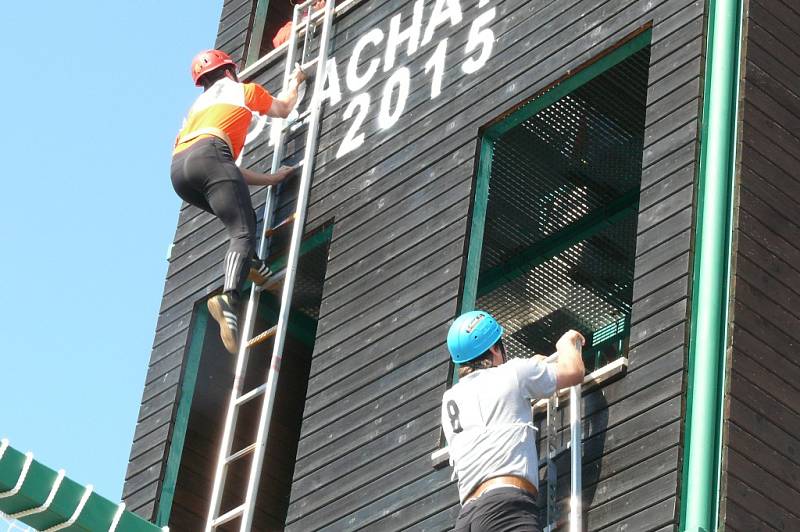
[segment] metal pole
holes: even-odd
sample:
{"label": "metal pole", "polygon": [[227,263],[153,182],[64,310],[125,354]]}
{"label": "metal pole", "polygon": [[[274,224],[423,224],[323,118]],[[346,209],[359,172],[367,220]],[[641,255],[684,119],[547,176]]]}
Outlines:
{"label": "metal pole", "polygon": [[569,528],[570,532],[582,532],[582,413],[582,385],[579,384],[570,388],[570,424],[571,480],[570,521]]}
{"label": "metal pole", "polygon": [[681,489],[680,530],[691,532],[718,529],[719,519],[726,356],[728,344],[729,298],[731,287],[732,234],[736,176],[738,104],[744,3],[740,0],[712,0],[707,3],[707,43],[697,195],[697,217],[694,242],[692,303],[689,340],[684,455]]}
{"label": "metal pole", "polygon": [[269,372],[266,387],[264,402],[259,421],[257,440],[260,444],[254,455],[246,496],[248,504],[242,517],[241,532],[250,532],[252,525],[256,495],[262,468],[276,392],[289,316],[290,309],[306,215],[308,199],[315,155],[321,110],[321,100],[320,96],[323,86],[328,55],[329,36],[335,1],[329,0],[325,6],[323,28],[320,40],[320,51],[315,80],[315,86],[311,103],[310,123],[306,142],[301,181],[297,201],[298,208],[288,256],[281,303]]}
{"label": "metal pole", "polygon": [[[582,431],[582,385],[580,383],[570,388],[570,450],[571,474],[570,491],[571,495],[570,506],[570,523],[569,528],[570,532],[582,532]],[[579,340],[574,344],[581,357],[583,345]]]}

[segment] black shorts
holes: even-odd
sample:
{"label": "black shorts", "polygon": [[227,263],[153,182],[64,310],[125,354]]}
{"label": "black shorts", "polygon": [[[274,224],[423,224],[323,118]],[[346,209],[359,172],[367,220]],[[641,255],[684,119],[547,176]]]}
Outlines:
{"label": "black shorts", "polygon": [[538,521],[538,510],[536,499],[529,493],[513,487],[500,487],[488,491],[476,499],[463,506],[456,521],[455,532],[540,532]]}

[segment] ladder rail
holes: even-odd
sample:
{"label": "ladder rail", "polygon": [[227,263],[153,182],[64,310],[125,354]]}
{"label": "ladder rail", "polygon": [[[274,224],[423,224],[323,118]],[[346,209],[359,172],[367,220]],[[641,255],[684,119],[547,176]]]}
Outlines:
{"label": "ladder rail", "polygon": [[[241,340],[252,336],[260,293],[260,288],[253,284],[250,290],[246,310],[245,320],[241,331],[234,380],[228,404],[224,429],[217,460],[211,498],[205,531],[212,532],[217,526],[216,521],[221,509],[223,490],[227,477],[228,457],[232,450],[233,438],[238,418],[239,404],[238,399],[243,391],[246,370],[249,360],[249,350],[246,342]],[[271,227],[276,199],[276,191],[274,186],[268,186],[263,213],[263,221],[258,252],[258,257],[265,257],[269,242],[268,232]],[[271,171],[275,173],[279,168],[283,158],[285,131],[281,124],[283,120],[276,120],[279,133],[274,149]],[[293,31],[290,36],[282,89],[286,91],[291,72],[296,44],[296,32]],[[293,24],[295,28],[298,20],[298,9],[293,12]]]}
{"label": "ladder rail", "polygon": [[[583,430],[582,419],[582,383],[569,388],[570,473],[569,532],[582,532],[582,451]],[[546,510],[547,523],[543,532],[552,532],[559,527],[560,517],[557,502],[557,474],[556,457],[561,452],[555,441],[558,433],[556,413],[559,406],[559,395],[557,390],[547,401],[546,424],[545,434],[547,475]],[[556,360],[558,354],[554,354],[547,358],[548,363]],[[582,345],[578,342],[577,349],[582,353]]]}
{"label": "ladder rail", "polygon": [[556,440],[557,433],[556,424],[556,414],[558,407],[558,392],[556,391],[547,401],[545,441],[546,445],[547,481],[546,502],[546,512],[547,525],[545,530],[549,532],[552,531],[558,521],[558,514],[556,502],[557,492],[557,467],[555,459],[558,451]]}
{"label": "ladder rail", "polygon": [[[275,119],[273,127],[276,127],[278,131],[278,136],[274,146],[272,165],[271,172],[275,173],[280,168],[284,154],[286,129],[283,127],[284,119]],[[289,78],[293,68],[297,43],[297,33],[294,29],[290,35],[289,42],[287,48],[287,56],[285,65],[282,89],[284,91],[288,90]],[[266,232],[272,225],[265,222],[263,226],[263,232],[260,247],[260,252],[265,252],[267,243]],[[295,7],[292,18],[292,28],[296,28],[299,20],[299,8]],[[268,190],[268,195],[271,195],[274,187],[270,186]],[[304,50],[301,54],[301,63],[303,58]],[[265,218],[267,214],[265,211]]]}
{"label": "ladder rail", "polygon": [[[305,145],[301,179],[298,193],[295,225],[293,229],[287,261],[280,309],[267,382],[267,388],[264,394],[258,428],[257,447],[253,457],[245,500],[246,507],[242,519],[241,532],[249,532],[252,526],[257,492],[265,455],[281,363],[288,325],[289,314],[299,259],[299,252],[303,234],[319,129],[322,103],[321,96],[325,77],[334,7],[334,1],[330,0],[325,4],[325,9],[313,95],[310,103],[311,111]],[[292,66],[287,64],[287,70]]]}
{"label": "ladder rail", "polygon": [[308,48],[310,41],[311,35],[313,28],[311,20],[313,13],[313,2],[307,2],[308,6],[304,8],[305,10],[305,33],[303,41],[303,49],[301,53],[301,65],[305,58],[306,52]]}
{"label": "ladder rail", "polygon": [[582,532],[582,413],[582,384],[577,384],[570,389],[570,441],[571,449],[570,464],[571,472],[570,483],[571,494],[570,505],[569,528],[570,532]]}

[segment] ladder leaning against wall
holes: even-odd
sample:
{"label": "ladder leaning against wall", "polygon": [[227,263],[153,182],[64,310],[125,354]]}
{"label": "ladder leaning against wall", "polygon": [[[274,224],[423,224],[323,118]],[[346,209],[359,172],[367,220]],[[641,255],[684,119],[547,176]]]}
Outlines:
{"label": "ladder leaning against wall", "polygon": [[[313,95],[308,110],[297,118],[307,124],[306,141],[301,165],[302,169],[295,213],[279,225],[294,222],[285,271],[276,273],[272,282],[282,277],[283,285],[277,325],[252,338],[261,289],[254,284],[251,288],[236,363],[234,381],[226,413],[223,435],[219,450],[205,530],[209,532],[236,519],[241,519],[239,532],[248,532],[252,529],[254,513],[276,393],[300,251],[321,116],[321,100],[335,1],[327,0],[322,17],[322,27],[318,55],[310,62],[304,64],[312,21],[318,18],[318,13],[312,13],[314,0],[308,0],[295,6],[292,21],[292,32],[288,43],[283,85],[285,91],[294,64],[299,33],[307,28],[303,48],[298,62],[306,69],[316,64]],[[243,503],[223,513],[221,509],[229,468],[234,462],[252,454],[252,460],[249,469],[247,487]],[[240,407],[259,397],[263,398],[255,441],[241,449],[232,450]],[[273,342],[270,367],[264,383],[250,390],[244,391],[245,377],[251,348],[271,338]],[[270,240],[274,232],[272,218],[277,202],[275,187],[270,186],[267,190],[259,250],[259,257],[266,258],[269,253]],[[287,126],[286,122],[278,122],[278,132],[273,152],[272,173],[276,172],[283,162]],[[299,24],[300,14],[306,12],[306,23]]]}

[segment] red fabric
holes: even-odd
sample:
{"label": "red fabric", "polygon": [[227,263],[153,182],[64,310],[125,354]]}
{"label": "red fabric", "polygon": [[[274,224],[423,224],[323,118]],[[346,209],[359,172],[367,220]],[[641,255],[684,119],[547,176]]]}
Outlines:
{"label": "red fabric", "polygon": [[[291,33],[292,27],[292,23],[290,19],[286,24],[279,29],[272,41],[274,49],[278,47],[285,42],[289,40]],[[325,4],[325,0],[319,0],[311,7],[314,12],[324,8]]]}
{"label": "red fabric", "polygon": [[279,30],[276,34],[272,41],[273,47],[276,48],[285,42],[288,41],[291,34],[292,26],[292,21],[290,20],[283,26]]}

